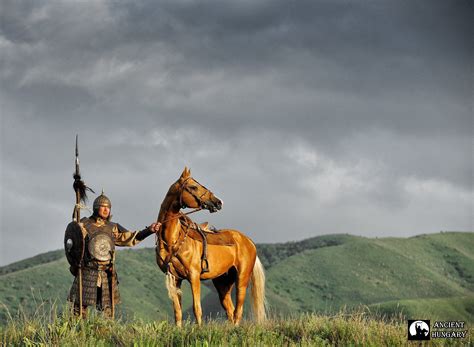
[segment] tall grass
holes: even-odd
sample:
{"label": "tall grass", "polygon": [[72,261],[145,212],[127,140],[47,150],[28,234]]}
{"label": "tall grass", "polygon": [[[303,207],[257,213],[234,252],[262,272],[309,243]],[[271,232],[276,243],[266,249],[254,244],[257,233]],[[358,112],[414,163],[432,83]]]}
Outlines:
{"label": "tall grass", "polygon": [[[311,314],[305,314],[292,317],[274,317],[260,324],[245,320],[241,326],[236,327],[226,322],[211,320],[200,327],[187,320],[181,329],[167,321],[146,322],[139,320],[125,321],[121,319],[113,321],[93,312],[84,320],[76,319],[68,309],[58,310],[54,304],[49,310],[41,307],[31,314],[22,313],[10,317],[8,323],[0,328],[0,343],[5,346],[15,345],[36,346],[48,345],[89,346],[220,346],[311,346],[351,345],[362,346],[392,346],[407,345],[406,321],[377,319],[371,318],[364,312],[349,313],[345,312],[330,316]],[[431,342],[431,346],[454,342],[438,340]],[[462,342],[469,344],[471,340]]]}

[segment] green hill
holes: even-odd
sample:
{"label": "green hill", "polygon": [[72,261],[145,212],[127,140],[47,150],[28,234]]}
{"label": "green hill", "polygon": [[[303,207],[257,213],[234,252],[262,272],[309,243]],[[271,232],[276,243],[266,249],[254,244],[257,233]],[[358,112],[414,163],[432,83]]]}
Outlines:
{"label": "green hill", "polygon": [[464,297],[442,298],[417,299],[389,301],[379,304],[373,304],[369,306],[370,310],[380,316],[396,316],[400,314],[406,317],[416,317],[424,319],[424,317],[434,320],[449,320],[454,321],[459,320],[473,322],[474,312],[474,295]]}
{"label": "green hill", "polygon": [[3,267],[0,267],[0,276],[8,273],[17,271],[35,266],[37,266],[41,264],[48,263],[58,260],[64,257],[64,251],[60,250],[55,250],[57,251],[52,251],[19,261]]}
{"label": "green hill", "polygon": [[[449,232],[408,238],[392,238],[372,239],[347,235],[327,235],[296,242],[258,245],[259,255],[267,271],[267,294],[271,312],[279,314],[295,314],[304,312],[334,313],[344,307],[349,308],[365,305],[372,311],[387,315],[396,315],[401,312],[410,317],[418,317],[423,314],[444,319],[464,319],[474,323],[474,233]],[[59,303],[64,302],[73,279],[62,251],[53,251],[0,268],[0,301],[12,312],[16,312],[20,306],[27,310],[32,310],[41,302],[55,300]],[[118,252],[117,267],[123,304],[120,309],[124,317],[133,316],[147,320],[154,320],[172,317],[172,305],[168,298],[164,284],[164,276],[155,264],[154,249],[129,249]],[[204,314],[213,316],[224,315],[210,281],[203,285],[202,298]],[[191,298],[189,286],[185,284],[183,308],[187,314],[191,313]],[[0,321],[5,321],[8,314],[6,309],[0,309]]]}
{"label": "green hill", "polygon": [[289,257],[268,270],[268,287],[281,305],[286,304],[285,311],[306,311],[331,312],[343,306],[355,306],[404,299],[447,298],[473,296],[474,260],[471,253],[466,250],[470,247],[474,250],[474,234],[440,234],[406,239],[370,239],[360,238],[335,246],[307,250]]}

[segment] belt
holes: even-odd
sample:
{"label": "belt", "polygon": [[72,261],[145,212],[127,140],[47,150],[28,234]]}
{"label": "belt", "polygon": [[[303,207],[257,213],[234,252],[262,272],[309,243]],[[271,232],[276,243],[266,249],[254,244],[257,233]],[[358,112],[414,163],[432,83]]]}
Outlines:
{"label": "belt", "polygon": [[105,271],[111,269],[111,264],[100,264],[92,262],[90,263],[88,263],[84,266],[87,268],[100,271]]}

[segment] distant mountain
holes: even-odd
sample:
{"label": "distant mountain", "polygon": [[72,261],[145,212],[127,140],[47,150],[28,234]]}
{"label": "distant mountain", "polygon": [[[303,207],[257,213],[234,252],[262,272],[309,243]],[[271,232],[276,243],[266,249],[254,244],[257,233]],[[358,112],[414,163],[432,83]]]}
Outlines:
{"label": "distant mountain", "polygon": [[[464,319],[474,323],[474,233],[446,232],[407,238],[366,238],[348,235],[327,235],[296,242],[257,245],[260,257],[267,271],[267,294],[271,312],[277,314],[295,314],[312,311],[328,313],[363,305],[373,312],[388,315],[396,315],[401,312],[410,317],[420,316],[443,319]],[[25,310],[34,310],[38,303],[55,301],[61,306],[64,302],[73,279],[69,273],[63,250],[58,250],[33,257],[0,268],[0,301],[7,309],[0,307],[0,322],[8,318],[8,311],[15,314],[20,306]],[[172,306],[165,289],[163,272],[156,267],[154,249],[126,249],[117,254],[117,267],[123,304],[120,309],[124,318],[132,315],[147,320],[157,320],[172,316]],[[211,282],[203,282],[202,299],[204,313],[213,317],[224,316]],[[191,313],[191,298],[189,285],[185,284],[183,305],[187,315]]]}

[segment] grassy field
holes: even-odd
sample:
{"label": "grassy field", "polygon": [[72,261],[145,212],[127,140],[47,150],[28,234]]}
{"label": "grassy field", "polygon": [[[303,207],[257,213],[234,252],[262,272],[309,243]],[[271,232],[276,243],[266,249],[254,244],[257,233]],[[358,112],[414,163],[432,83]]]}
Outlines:
{"label": "grassy field", "polygon": [[406,343],[406,325],[395,321],[386,322],[369,319],[363,314],[340,314],[333,316],[324,316],[308,314],[288,319],[272,319],[259,326],[246,321],[240,327],[235,327],[225,322],[208,321],[201,328],[187,321],[181,330],[167,321],[145,322],[139,320],[125,321],[110,321],[98,315],[92,315],[86,320],[76,320],[65,310],[63,314],[58,315],[53,311],[43,312],[9,321],[7,325],[0,328],[0,340],[3,345],[61,345],[84,346],[134,345],[157,346],[216,346],[297,345],[310,346],[342,345],[387,346],[402,345]]}
{"label": "grassy field", "polygon": [[[166,320],[150,322],[135,319],[129,320],[120,319],[113,321],[93,312],[84,320],[77,319],[65,308],[58,314],[54,307],[49,309],[40,305],[33,314],[25,314],[15,319],[10,319],[5,326],[0,326],[0,343],[5,346],[21,345],[26,346],[48,346],[52,345],[85,346],[291,346],[402,346],[408,345],[406,321],[400,318],[384,319],[383,315],[376,319],[371,317],[363,310],[353,313],[342,311],[334,315],[305,314],[294,316],[272,318],[259,325],[244,320],[242,326],[236,327],[226,322],[210,320],[199,326],[187,321],[181,329]],[[472,345],[472,335],[473,331],[472,327],[465,340],[431,339],[429,346],[462,345]]]}

